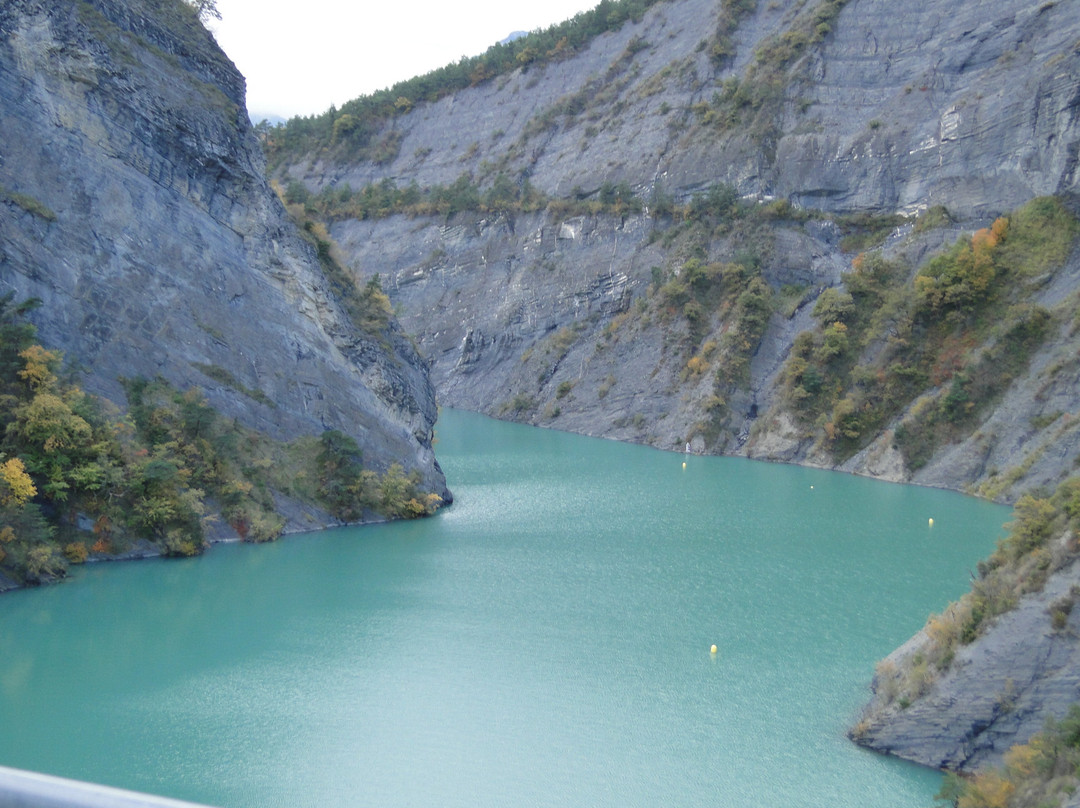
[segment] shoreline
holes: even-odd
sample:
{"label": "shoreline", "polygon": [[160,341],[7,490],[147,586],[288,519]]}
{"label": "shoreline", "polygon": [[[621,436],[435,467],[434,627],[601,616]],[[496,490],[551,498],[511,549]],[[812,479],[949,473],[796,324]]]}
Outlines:
{"label": "shoreline", "polygon": [[[290,537],[342,527],[359,527],[390,523],[390,519],[373,513],[360,520],[349,522],[338,520],[325,511],[291,498],[275,493],[275,500],[280,514],[287,520],[279,536],[269,542],[246,541],[216,514],[212,515],[205,536],[206,548],[194,557],[205,555],[214,546],[220,544],[264,544]],[[133,539],[130,549],[117,554],[97,553],[91,554],[86,560],[74,566],[144,560],[169,557],[163,554],[158,545],[145,538]],[[33,584],[20,583],[0,571],[0,594],[23,589],[30,589],[62,583],[68,575],[53,578]]]}

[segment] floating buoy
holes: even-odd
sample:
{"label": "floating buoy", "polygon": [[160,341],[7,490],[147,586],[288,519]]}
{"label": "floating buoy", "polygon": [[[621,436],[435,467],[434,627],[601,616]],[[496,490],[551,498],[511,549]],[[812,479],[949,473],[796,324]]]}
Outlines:
{"label": "floating buoy", "polygon": [[714,655],[717,653],[717,647],[714,643],[710,648],[710,653]]}
{"label": "floating buoy", "polygon": [[812,489],[813,491],[814,487],[812,484],[810,487],[811,491]]}
{"label": "floating buoy", "polygon": [[684,469],[686,468],[686,464],[685,460],[682,464],[682,468]]}
{"label": "floating buoy", "polygon": [[928,521],[928,525],[929,527],[933,527],[934,523],[934,520],[931,516]]}

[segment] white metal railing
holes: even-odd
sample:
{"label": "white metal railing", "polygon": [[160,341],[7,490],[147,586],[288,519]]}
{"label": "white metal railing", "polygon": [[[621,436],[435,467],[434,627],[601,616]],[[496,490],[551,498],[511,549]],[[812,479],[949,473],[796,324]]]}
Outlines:
{"label": "white metal railing", "polygon": [[192,803],[32,772],[8,768],[0,766],[0,808],[207,808]]}

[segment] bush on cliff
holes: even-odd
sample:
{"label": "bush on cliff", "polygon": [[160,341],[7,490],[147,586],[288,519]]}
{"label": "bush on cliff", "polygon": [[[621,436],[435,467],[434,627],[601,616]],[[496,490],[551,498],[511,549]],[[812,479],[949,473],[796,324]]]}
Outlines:
{"label": "bush on cliff", "polygon": [[1025,744],[1013,746],[1006,754],[1003,767],[983,770],[966,779],[949,773],[935,799],[950,803],[957,808],[1039,808],[1060,805],[1080,786],[1080,704],[1073,704],[1062,720],[1048,718],[1044,729]]}
{"label": "bush on cliff", "polygon": [[161,380],[130,379],[124,382],[130,408],[126,416],[109,402],[88,395],[63,375],[61,354],[35,343],[35,331],[24,319],[34,304],[15,304],[11,295],[0,297],[0,570],[21,582],[36,583],[63,576],[69,563],[126,552],[137,538],[151,541],[163,555],[194,555],[206,549],[206,526],[216,510],[243,539],[262,542],[279,536],[286,521],[275,511],[274,490],[307,502],[322,503],[339,518],[353,520],[370,511],[394,518],[410,518],[432,513],[442,501],[438,496],[419,491],[419,478],[395,465],[382,474],[363,468],[360,450],[349,436],[331,432],[320,438],[300,438],[288,444],[275,442],[220,415],[197,389],[177,391]]}
{"label": "bush on cliff", "polygon": [[[927,641],[907,667],[900,667],[889,661],[880,664],[877,672],[878,692],[888,703],[896,702],[905,707],[926,693],[932,680],[951,665],[957,649],[981,636],[994,619],[1012,609],[1023,595],[1041,590],[1050,575],[1074,561],[1080,553],[1080,477],[1072,477],[1062,483],[1051,497],[1024,496],[1017,502],[1007,536],[1001,540],[990,558],[977,564],[978,577],[973,580],[971,590],[941,613],[930,616],[924,629]],[[1055,617],[1052,608],[1047,627],[1053,630]],[[1055,605],[1057,610],[1071,610],[1071,603]]]}
{"label": "bush on cliff", "polygon": [[878,253],[859,254],[852,262],[852,271],[843,276],[845,290],[824,290],[814,310],[819,326],[797,337],[784,371],[783,405],[839,462],[862,448],[904,410],[908,413],[895,431],[895,443],[910,470],[923,467],[937,448],[966,436],[976,427],[979,415],[1003,394],[1055,327],[1055,314],[1030,301],[1031,287],[1063,264],[1080,230],[1080,225],[1057,198],[1038,198],[931,258],[912,280],[911,269]]}

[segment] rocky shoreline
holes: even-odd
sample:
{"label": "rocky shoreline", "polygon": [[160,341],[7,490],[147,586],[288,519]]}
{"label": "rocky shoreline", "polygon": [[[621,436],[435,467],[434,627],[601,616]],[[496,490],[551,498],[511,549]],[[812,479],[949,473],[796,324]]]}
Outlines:
{"label": "rocky shoreline", "polygon": [[927,693],[907,706],[891,702],[887,695],[889,683],[881,671],[901,668],[924,651],[929,639],[924,629],[884,660],[872,685],[874,696],[850,734],[853,741],[867,748],[935,768],[966,772],[1002,764],[1005,753],[1015,744],[1024,743],[1043,728],[1047,715],[1062,718],[1070,706],[1080,700],[1080,610],[1072,610],[1062,624],[1054,625],[1051,604],[1073,596],[1080,583],[1080,560],[1051,575],[1042,591],[1024,596],[1013,610],[999,617],[989,631],[971,643],[959,648],[949,668],[932,683]]}

